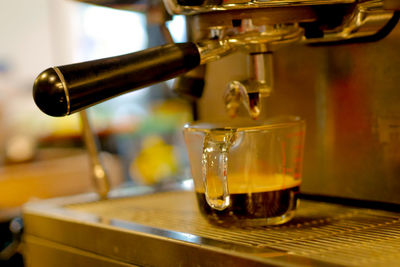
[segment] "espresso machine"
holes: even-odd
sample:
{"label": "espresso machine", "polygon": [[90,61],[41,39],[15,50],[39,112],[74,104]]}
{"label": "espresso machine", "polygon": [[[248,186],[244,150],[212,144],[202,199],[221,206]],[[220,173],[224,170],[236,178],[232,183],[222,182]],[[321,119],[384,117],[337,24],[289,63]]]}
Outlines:
{"label": "espresso machine", "polygon": [[[35,81],[33,95],[36,103],[43,112],[52,116],[65,116],[127,92],[179,76],[176,90],[195,99],[198,118],[205,120],[217,116],[227,120],[243,116],[260,119],[282,114],[293,114],[304,118],[307,124],[301,203],[296,217],[289,223],[277,227],[226,228],[209,225],[197,212],[193,195],[176,185],[163,188],[136,187],[108,192],[106,176],[97,176],[98,194],[81,195],[29,205],[24,208],[26,260],[28,266],[76,265],[85,266],[337,266],[357,266],[396,265],[400,252],[400,180],[400,108],[399,77],[398,73],[400,34],[398,26],[400,2],[392,0],[223,0],[167,0],[158,4],[172,15],[185,15],[190,43],[169,44],[130,54],[104,59],[50,68],[41,73]],[[85,1],[96,4],[134,10],[140,3],[123,1]],[[92,153],[96,159],[96,148],[91,147]],[[89,134],[86,143],[93,143]]]}

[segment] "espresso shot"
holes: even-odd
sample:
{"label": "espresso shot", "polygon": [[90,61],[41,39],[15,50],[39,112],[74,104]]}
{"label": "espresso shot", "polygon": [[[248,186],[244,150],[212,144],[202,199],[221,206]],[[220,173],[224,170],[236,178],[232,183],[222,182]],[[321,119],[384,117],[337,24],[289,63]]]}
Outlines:
{"label": "espresso shot", "polygon": [[[209,221],[214,224],[223,225],[253,226],[268,225],[275,225],[284,223],[292,218],[297,207],[301,181],[295,179],[291,176],[278,174],[274,175],[253,175],[249,177],[242,177],[237,174],[232,174],[228,176],[229,204],[224,210],[213,209],[209,204],[204,190],[198,187],[195,191],[200,212]],[[216,177],[210,177],[209,180],[213,181]]]}
{"label": "espresso shot", "polygon": [[[272,221],[279,220],[281,224],[291,219],[291,212],[296,209],[298,200],[299,186],[294,187],[280,190],[250,193],[230,194],[230,205],[225,209],[221,211],[211,208],[206,201],[205,193],[196,192],[196,195],[200,211],[211,223],[227,225],[232,224],[239,225],[241,221],[245,225],[252,225],[256,226],[259,224],[264,226],[268,220],[270,224],[276,224]],[[287,219],[281,220],[282,215]]]}

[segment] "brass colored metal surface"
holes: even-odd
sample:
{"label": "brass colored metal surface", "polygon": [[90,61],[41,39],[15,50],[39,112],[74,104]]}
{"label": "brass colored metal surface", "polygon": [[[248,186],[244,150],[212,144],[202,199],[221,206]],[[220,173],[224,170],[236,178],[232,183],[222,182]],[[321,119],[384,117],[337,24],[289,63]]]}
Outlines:
{"label": "brass colored metal surface", "polygon": [[101,255],[110,259],[132,264],[156,266],[168,266],[206,264],[212,262],[218,267],[228,262],[234,267],[244,263],[248,266],[333,266],[337,265],[352,266],[397,265],[400,254],[400,213],[349,207],[334,204],[306,201],[302,201],[295,218],[287,224],[273,227],[241,228],[226,228],[210,225],[198,212],[193,192],[176,191],[91,202],[75,200],[69,205],[53,205],[32,206],[25,209],[27,248],[35,249],[37,243],[53,242],[84,251]]}

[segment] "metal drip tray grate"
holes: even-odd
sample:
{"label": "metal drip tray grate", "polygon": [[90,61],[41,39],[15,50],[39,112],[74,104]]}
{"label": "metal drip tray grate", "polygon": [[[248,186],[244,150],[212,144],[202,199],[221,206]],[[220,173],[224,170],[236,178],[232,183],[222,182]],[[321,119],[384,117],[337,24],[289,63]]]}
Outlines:
{"label": "metal drip tray grate", "polygon": [[291,222],[281,226],[233,229],[210,225],[198,212],[194,194],[190,192],[167,192],[147,195],[66,206],[66,209],[97,215],[104,221],[111,220],[118,220],[181,233],[231,244],[235,246],[253,248],[252,257],[264,257],[263,252],[266,248],[282,251],[289,255],[293,255],[311,259],[328,264],[369,266],[384,265],[399,265],[400,253],[400,213],[377,210],[355,208],[340,205],[308,201],[302,201],[295,217]]}

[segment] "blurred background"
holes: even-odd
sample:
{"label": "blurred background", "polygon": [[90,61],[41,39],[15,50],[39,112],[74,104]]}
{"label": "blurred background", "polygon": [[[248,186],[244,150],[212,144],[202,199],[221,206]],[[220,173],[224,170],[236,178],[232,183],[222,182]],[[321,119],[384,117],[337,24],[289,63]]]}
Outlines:
{"label": "blurred background", "polygon": [[[23,263],[18,255],[9,260],[12,254],[4,248],[10,248],[15,236],[9,224],[14,217],[15,233],[22,221],[17,221],[21,205],[29,201],[93,191],[88,155],[84,148],[79,114],[63,118],[53,118],[44,114],[36,107],[32,98],[32,86],[36,76],[47,67],[124,54],[163,44],[167,42],[156,25],[142,13],[84,4],[76,1],[54,0],[18,0],[0,2],[0,186],[0,265],[18,266]],[[156,185],[165,181],[188,177],[187,165],[181,130],[183,123],[191,120],[192,112],[190,103],[177,97],[170,89],[174,81],[171,80],[134,93],[121,96],[89,109],[88,114],[95,133],[99,138],[103,161],[107,168],[113,187],[136,184]],[[174,42],[182,42],[186,39],[184,18],[177,16],[168,20],[167,27],[172,29]]]}

